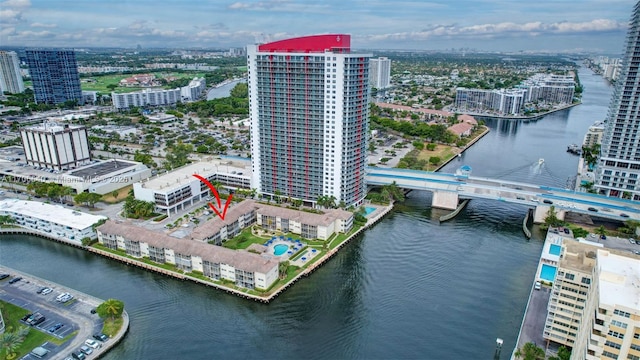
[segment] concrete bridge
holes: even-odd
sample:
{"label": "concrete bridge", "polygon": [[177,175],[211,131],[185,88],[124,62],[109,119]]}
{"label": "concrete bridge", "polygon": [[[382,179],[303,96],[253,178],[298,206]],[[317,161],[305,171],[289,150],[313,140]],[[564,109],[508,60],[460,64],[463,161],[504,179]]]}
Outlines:
{"label": "concrete bridge", "polygon": [[366,179],[367,184],[373,186],[390,184],[395,182],[399,188],[418,190],[425,190],[433,192],[432,207],[452,210],[456,209],[460,201],[466,199],[488,199],[526,205],[534,208],[534,223],[543,223],[550,207],[554,206],[559,219],[564,219],[567,212],[581,213],[619,221],[632,220],[640,220],[640,204],[636,201],[605,197],[600,195],[573,191],[545,186],[480,177],[444,173],[392,168],[368,167]]}

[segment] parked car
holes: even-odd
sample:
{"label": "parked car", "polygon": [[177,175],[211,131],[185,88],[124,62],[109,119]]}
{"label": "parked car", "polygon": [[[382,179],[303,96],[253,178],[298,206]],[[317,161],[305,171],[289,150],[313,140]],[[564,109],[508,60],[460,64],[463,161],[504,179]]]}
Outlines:
{"label": "parked car", "polygon": [[606,240],[607,239],[606,235],[601,235],[600,238],[602,240]]}
{"label": "parked car", "polygon": [[56,301],[60,302],[64,302],[63,303],[71,300],[73,297],[71,294],[67,293],[63,293],[56,297]]}
{"label": "parked car", "polygon": [[534,285],[534,289],[536,290],[540,290],[541,288],[541,283],[540,281],[536,281]]}
{"label": "parked car", "polygon": [[77,360],[82,360],[86,359],[86,355],[81,351],[79,350],[72,353],[72,357]]}
{"label": "parked car", "polygon": [[64,326],[64,324],[60,323],[56,323],[56,324],[52,326],[47,330],[51,333],[52,333],[58,330]]}
{"label": "parked car", "polygon": [[98,334],[94,334],[93,337],[95,339],[104,342],[108,340],[110,338],[105,334],[102,333]]}
{"label": "parked car", "polygon": [[11,275],[7,274],[0,274],[0,280],[3,280],[9,277]]}
{"label": "parked car", "polygon": [[630,218],[628,217],[630,216],[624,213],[620,213],[620,217],[626,218]]}
{"label": "parked car", "polygon": [[94,349],[101,347],[101,344],[97,341],[92,339],[88,339],[86,340],[85,341],[85,345],[90,347]]}
{"label": "parked car", "polygon": [[16,277],[12,278],[9,282],[9,284],[13,284],[18,282],[22,280],[22,277]]}
{"label": "parked car", "polygon": [[94,351],[89,347],[85,345],[84,345],[80,347],[80,352],[81,350],[84,354],[89,355]]}
{"label": "parked car", "polygon": [[634,244],[636,244],[635,240],[630,238],[630,239],[627,240],[631,243],[630,244],[636,245]]}
{"label": "parked car", "polygon": [[28,321],[27,319],[27,323],[32,326],[36,326],[45,321],[46,319],[47,318],[43,315],[39,313],[35,313]]}
{"label": "parked car", "polygon": [[43,289],[42,290],[41,294],[43,295],[46,295],[52,292],[53,290],[51,288],[47,287]]}

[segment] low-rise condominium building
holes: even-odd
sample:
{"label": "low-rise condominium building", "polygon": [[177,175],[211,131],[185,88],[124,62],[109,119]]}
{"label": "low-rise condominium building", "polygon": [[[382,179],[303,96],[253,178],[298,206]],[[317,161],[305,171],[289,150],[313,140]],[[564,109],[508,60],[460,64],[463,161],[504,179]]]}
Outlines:
{"label": "low-rise condominium building", "polygon": [[144,257],[159,264],[170,264],[175,265],[177,269],[187,272],[196,271],[211,279],[232,281],[235,285],[246,288],[266,290],[277,281],[279,261],[275,258],[270,256],[263,256],[240,250],[233,250],[199,241],[179,239],[147,230],[136,226],[112,221],[108,221],[97,228],[99,243],[113,250],[124,250],[128,256],[140,258]]}
{"label": "low-rise condominium building", "polygon": [[24,228],[35,230],[46,235],[65,240],[73,243],[80,244],[83,238],[87,237],[92,239],[96,239],[96,233],[92,226],[107,218],[103,216],[89,214],[81,212],[59,205],[53,205],[40,202],[15,199],[7,199],[0,201],[0,215],[5,216],[9,216],[15,220],[16,224]]}

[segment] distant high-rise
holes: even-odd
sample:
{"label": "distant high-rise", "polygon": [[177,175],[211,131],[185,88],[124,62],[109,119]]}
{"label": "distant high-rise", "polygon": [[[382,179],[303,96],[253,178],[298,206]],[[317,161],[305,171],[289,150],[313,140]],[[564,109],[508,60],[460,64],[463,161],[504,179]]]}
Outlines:
{"label": "distant high-rise", "polygon": [[379,89],[383,89],[390,86],[390,78],[391,60],[385,57],[378,57],[380,58],[370,60],[370,79],[372,87]]}
{"label": "distant high-rise", "polygon": [[620,77],[616,84],[606,121],[602,141],[600,157],[595,172],[595,182],[594,187],[602,194],[613,197],[622,197],[640,201],[640,116],[638,100],[640,96],[640,54],[640,1],[635,6],[631,19],[626,44],[626,50],[622,60]]}
{"label": "distant high-rise", "polygon": [[82,92],[77,67],[75,52],[71,50],[27,50],[26,52],[30,75],[32,80],[36,103],[59,104],[68,101],[75,101],[79,104],[83,103]]}
{"label": "distant high-rise", "polygon": [[4,92],[15,93],[22,93],[25,89],[20,70],[18,57],[16,53],[11,51],[0,51],[0,90],[3,94]]}
{"label": "distant high-rise", "polygon": [[249,99],[251,123],[252,184],[261,194],[289,197],[312,203],[319,202],[320,198],[335,200],[336,204],[343,202],[348,206],[361,204],[366,194],[365,167],[367,160],[367,145],[370,89],[369,82],[369,54],[352,53],[350,47],[350,35],[334,34],[302,37],[247,47]]}

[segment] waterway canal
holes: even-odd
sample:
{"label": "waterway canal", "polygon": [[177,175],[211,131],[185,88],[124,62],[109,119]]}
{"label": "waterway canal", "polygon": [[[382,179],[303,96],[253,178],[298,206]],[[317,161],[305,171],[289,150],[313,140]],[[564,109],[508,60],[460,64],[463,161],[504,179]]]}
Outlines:
{"label": "waterway canal", "polygon": [[[473,200],[457,219],[441,224],[435,219],[443,213],[429,208],[431,194],[424,192],[412,192],[407,200],[376,226],[354,241],[312,276],[296,284],[271,304],[264,305],[240,299],[209,288],[157,275],[106,260],[80,250],[37,238],[17,237],[0,239],[0,264],[18,269],[104,299],[115,298],[124,300],[131,319],[130,332],[118,348],[108,354],[104,359],[255,359],[316,359],[361,358],[492,359],[497,336],[505,340],[502,359],[507,359],[514,346],[542,244],[541,236],[535,230],[533,240],[527,241],[519,227],[527,207],[498,202]],[[606,115],[611,89],[602,79],[583,67],[579,76],[585,88],[584,104],[534,122],[508,121],[489,121],[491,132],[461,158],[448,165],[443,171],[452,172],[463,163],[472,166],[474,175],[497,177],[563,187],[576,170],[578,158],[565,152],[567,144],[580,143],[589,125]],[[546,159],[542,167],[535,166],[539,158]]]}

